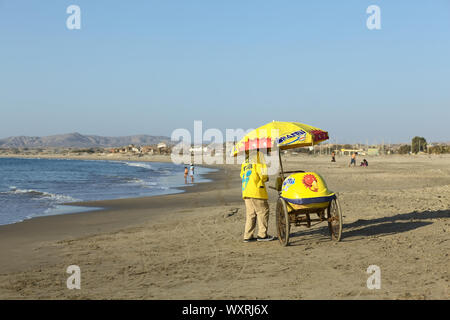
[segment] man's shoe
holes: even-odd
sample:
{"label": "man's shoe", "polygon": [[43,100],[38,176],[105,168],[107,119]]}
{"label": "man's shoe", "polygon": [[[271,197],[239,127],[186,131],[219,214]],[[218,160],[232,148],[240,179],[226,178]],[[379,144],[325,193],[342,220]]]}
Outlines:
{"label": "man's shoe", "polygon": [[243,242],[247,243],[248,242],[252,242],[256,240],[255,238],[252,238],[248,239],[244,239]]}
{"label": "man's shoe", "polygon": [[258,236],[257,241],[270,241],[275,240],[275,237],[267,235],[265,235],[267,236],[263,238],[259,237]]}

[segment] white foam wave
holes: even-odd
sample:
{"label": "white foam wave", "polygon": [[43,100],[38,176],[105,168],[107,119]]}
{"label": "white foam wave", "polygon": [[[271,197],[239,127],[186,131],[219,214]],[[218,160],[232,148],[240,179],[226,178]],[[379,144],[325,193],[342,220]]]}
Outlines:
{"label": "white foam wave", "polygon": [[139,167],[147,169],[152,169],[152,166],[151,165],[147,163],[133,162],[125,162],[126,165],[134,167]]}
{"label": "white foam wave", "polygon": [[134,178],[129,181],[129,182],[133,184],[139,185],[145,187],[151,187],[158,186],[158,183],[156,182],[145,181],[145,180],[137,178]]}
{"label": "white foam wave", "polygon": [[6,192],[2,192],[5,194],[27,194],[31,196],[34,196],[36,200],[43,199],[49,199],[54,200],[59,203],[70,202],[74,202],[79,201],[79,200],[67,195],[56,194],[30,189],[21,189],[14,187],[10,187],[10,191]]}

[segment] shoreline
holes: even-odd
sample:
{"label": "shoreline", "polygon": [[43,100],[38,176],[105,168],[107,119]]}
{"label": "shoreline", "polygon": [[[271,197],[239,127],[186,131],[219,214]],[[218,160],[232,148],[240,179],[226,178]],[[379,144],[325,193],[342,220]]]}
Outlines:
{"label": "shoreline", "polygon": [[[189,183],[186,186],[181,184],[176,186],[170,187],[168,191],[177,191],[164,194],[160,194],[144,196],[136,196],[121,198],[85,201],[78,201],[65,203],[61,203],[56,206],[63,210],[64,207],[74,207],[73,209],[67,209],[68,212],[66,212],[51,214],[26,218],[22,220],[6,224],[0,224],[0,227],[3,226],[20,223],[30,220],[43,217],[49,217],[57,215],[72,214],[76,214],[80,213],[105,210],[107,208],[95,206],[94,203],[99,202],[119,200],[144,198],[189,192],[192,188],[200,184],[213,182],[214,179],[207,177],[214,172],[196,174],[197,177],[201,177],[201,180],[207,180],[193,183],[195,184]],[[172,162],[169,156],[160,156],[150,159],[121,158],[111,159],[91,157],[26,157],[22,156],[10,157],[4,157],[0,156],[0,159],[32,159],[69,160],[92,161],[110,161],[125,162],[129,161],[134,162],[151,162],[168,163]],[[217,170],[220,170],[219,166],[209,165],[199,165],[195,167]],[[77,209],[76,207],[81,207],[86,209]],[[89,210],[89,208],[96,208],[93,210]],[[54,209],[58,212],[58,208]]]}
{"label": "shoreline", "polygon": [[[194,195],[198,195],[211,189],[208,185],[215,183],[218,184],[226,180],[226,175],[220,166],[205,166],[204,167],[218,170],[213,172],[202,174],[203,178],[211,181],[196,183],[192,185],[176,187],[175,190],[182,190],[182,192],[169,194],[104,200],[73,202],[61,204],[61,206],[85,207],[87,210],[61,214],[35,217],[17,222],[0,226],[0,251],[2,255],[0,262],[0,273],[13,271],[24,270],[33,265],[25,262],[21,257],[32,255],[37,243],[73,238],[84,237],[100,233],[112,232],[150,221],[154,217],[162,214],[158,209],[178,209],[183,208],[182,201],[191,201]],[[27,268],[21,268],[26,264]],[[40,260],[39,264],[44,262]]]}
{"label": "shoreline", "polygon": [[112,161],[127,161],[150,162],[172,162],[170,155],[148,155],[142,156],[130,155],[126,156],[117,154],[109,154],[85,155],[67,155],[61,154],[59,155],[38,154],[34,155],[20,154],[0,154],[0,158],[30,159],[56,159],[85,160]]}

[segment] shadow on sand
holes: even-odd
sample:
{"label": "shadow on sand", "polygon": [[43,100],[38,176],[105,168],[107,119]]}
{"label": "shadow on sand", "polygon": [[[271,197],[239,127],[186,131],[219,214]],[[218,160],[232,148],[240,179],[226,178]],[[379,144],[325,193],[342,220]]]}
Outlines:
{"label": "shadow on sand", "polygon": [[[344,217],[344,222],[341,241],[345,242],[352,241],[356,241],[368,237],[377,237],[395,234],[409,231],[434,223],[426,220],[450,218],[450,210],[440,210],[438,211],[433,211],[413,212],[386,217],[382,217],[374,219],[360,219],[354,222],[346,224]],[[327,224],[325,222],[309,229],[302,227],[291,227],[291,231],[290,238],[305,237],[305,240],[317,242],[325,242],[330,240]],[[299,241],[293,241],[294,243]]]}

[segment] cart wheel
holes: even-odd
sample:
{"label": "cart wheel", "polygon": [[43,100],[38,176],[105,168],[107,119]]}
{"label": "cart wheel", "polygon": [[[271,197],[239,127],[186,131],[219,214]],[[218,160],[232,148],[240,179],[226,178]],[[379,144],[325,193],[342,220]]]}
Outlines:
{"label": "cart wheel", "polygon": [[331,237],[332,240],[336,241],[340,241],[342,232],[342,227],[343,223],[342,212],[337,197],[331,201],[329,206],[327,210],[327,214],[328,226]]}
{"label": "cart wheel", "polygon": [[290,225],[289,220],[289,216],[285,200],[281,198],[279,198],[277,203],[276,212],[276,217],[278,237],[279,240],[281,245],[286,246],[288,245],[289,241]]}

